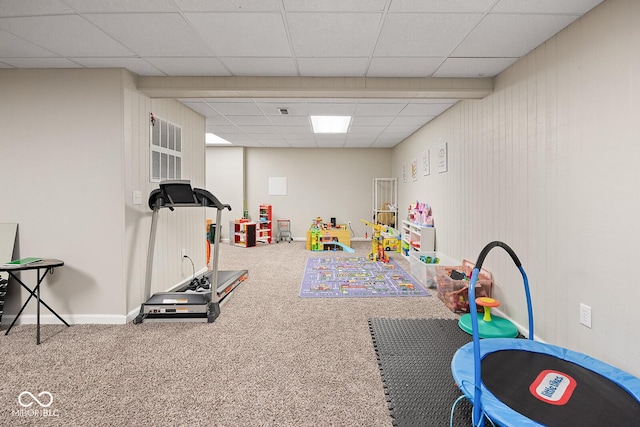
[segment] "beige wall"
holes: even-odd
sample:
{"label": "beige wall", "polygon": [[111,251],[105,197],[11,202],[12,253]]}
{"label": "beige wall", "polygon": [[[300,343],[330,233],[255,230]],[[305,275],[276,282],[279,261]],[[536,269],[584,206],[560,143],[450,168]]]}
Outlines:
{"label": "beige wall", "polygon": [[[123,274],[126,262],[123,257],[124,237],[123,187],[124,179],[122,136],[123,122],[122,106],[123,100],[124,72],[116,70],[0,70],[0,156],[3,160],[0,170],[1,198],[5,202],[0,210],[0,222],[15,222],[19,224],[20,256],[52,257],[65,261],[65,266],[48,278],[42,288],[42,298],[70,322],[89,322],[124,313],[125,308]],[[30,282],[35,281],[35,273],[27,272],[22,278]],[[27,315],[35,313],[35,304],[30,304],[25,311]],[[12,287],[11,299],[17,295],[18,287]],[[20,301],[26,299],[26,292],[20,291]],[[9,308],[6,312],[9,316],[17,311]]]}
{"label": "beige wall", "polygon": [[[158,185],[149,182],[149,112],[183,126],[184,149],[183,178],[192,180],[194,186],[204,187],[204,118],[174,100],[151,100],[136,91],[134,77],[125,70],[0,70],[0,158],[4,159],[0,173],[0,197],[7,202],[0,211],[0,223],[19,223],[19,256],[53,257],[65,260],[65,266],[48,278],[42,288],[43,299],[70,323],[123,323],[144,299],[143,291],[151,215],[147,203],[149,192]],[[199,271],[205,267],[204,209],[183,209],[171,215],[161,210],[156,249],[153,290],[165,290],[191,277],[191,264],[181,259],[181,249],[185,248]],[[12,285],[3,321],[11,321],[27,294],[18,287]],[[20,319],[22,323],[34,323],[35,304],[30,304]],[[142,191],[143,205],[133,205],[133,190]],[[53,316],[44,311],[43,322],[58,323]],[[35,278],[31,271],[23,274],[24,281],[34,282]]]}
{"label": "beige wall", "polygon": [[[286,148],[274,149],[246,148],[246,196],[249,213],[252,218],[257,218],[260,204],[272,204],[274,221],[278,219],[290,219],[292,234],[295,239],[306,239],[306,233],[313,219],[319,216],[327,223],[334,216],[339,224],[351,221],[356,237],[363,238],[366,230],[371,235],[371,229],[367,229],[359,220],[363,219],[371,221],[372,213],[372,187],[373,177],[388,177],[391,172],[390,161],[391,149],[330,149]],[[287,177],[287,196],[269,195],[268,181],[270,177]]]}
{"label": "beige wall", "polygon": [[[640,226],[634,215],[640,208],[640,201],[633,186],[640,181],[639,157],[640,76],[632,71],[640,68],[640,56],[638,52],[640,3],[629,0],[609,0],[525,57],[496,79],[494,93],[480,101],[462,101],[393,150],[393,171],[399,177],[401,165],[429,148],[432,154],[432,175],[399,186],[402,207],[417,197],[433,204],[438,250],[457,258],[476,259],[483,246],[493,240],[502,240],[514,248],[528,274],[534,299],[535,333],[545,341],[581,351],[640,376],[637,360],[640,356],[635,310],[622,302],[634,298],[639,289],[633,273],[634,258],[640,251]],[[485,265],[494,273],[502,311],[522,325],[527,325],[521,277],[504,251],[497,249],[489,255]],[[440,175],[435,169],[434,149],[443,142],[448,143],[449,171]],[[580,302],[591,306],[593,321],[591,330],[578,323]]]}
{"label": "beige wall", "polygon": [[[222,212],[221,233],[221,239],[229,239],[228,222],[243,215],[245,178],[244,177],[244,147],[216,147],[210,146],[206,148],[206,188],[219,199],[221,203],[231,205],[231,211],[225,210]],[[216,215],[215,209],[208,209],[207,214],[207,218],[215,221]]]}

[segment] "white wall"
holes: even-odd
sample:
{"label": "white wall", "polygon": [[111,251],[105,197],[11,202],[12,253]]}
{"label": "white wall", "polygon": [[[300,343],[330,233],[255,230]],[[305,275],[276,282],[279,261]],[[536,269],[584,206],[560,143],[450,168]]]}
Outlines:
{"label": "white wall", "polygon": [[[231,211],[225,209],[222,213],[221,230],[221,239],[229,239],[228,221],[233,219],[242,217],[243,214],[245,186],[244,169],[244,147],[216,147],[210,146],[206,148],[206,188],[219,199],[221,203],[231,205]],[[212,219],[215,223],[216,213],[215,209],[209,209],[207,213],[207,218]]]}
{"label": "white wall", "polygon": [[[124,74],[121,70],[20,70],[0,69],[0,156],[3,160],[0,169],[0,197],[4,201],[0,214],[0,222],[14,222],[19,224],[20,256],[52,257],[65,261],[65,265],[48,278],[42,288],[42,298],[68,321],[88,322],[114,314],[122,314],[125,309],[123,274],[125,263],[123,256],[124,236],[123,188],[124,181],[122,137],[123,121],[122,111]],[[34,283],[35,272],[23,273],[23,280]],[[36,304],[31,303],[26,310],[27,315],[35,313]],[[14,286],[9,295],[12,299],[20,288]],[[21,292],[20,301],[26,300],[26,292]],[[18,311],[13,308],[4,313],[10,315]]]}
{"label": "white wall", "polygon": [[[206,122],[202,116],[173,99],[150,99],[133,88],[125,90],[125,130],[124,134],[126,187],[124,192],[126,219],[126,253],[127,271],[124,279],[127,286],[127,313],[131,314],[148,296],[144,294],[144,289],[152,213],[148,205],[148,198],[152,190],[158,187],[158,183],[150,182],[149,142],[150,134],[150,113],[182,127],[182,179],[190,180],[192,187],[201,188],[205,186],[204,132]],[[194,269],[196,274],[206,268],[206,243],[205,224],[206,208],[183,208],[172,211],[165,209],[159,210],[154,256],[154,266],[152,276],[151,292],[165,291],[192,278]],[[132,205],[133,191],[141,191],[143,201],[142,205]],[[195,264],[182,258],[182,248]]]}
{"label": "white wall", "polygon": [[[290,219],[292,234],[295,239],[306,239],[306,233],[313,220],[319,216],[328,223],[333,216],[340,225],[351,221],[355,237],[364,238],[365,231],[371,234],[371,229],[364,226],[359,220],[372,220],[372,189],[373,177],[388,177],[391,172],[390,161],[391,149],[331,149],[285,148],[273,149],[247,148],[245,152],[247,205],[250,216],[254,219],[258,217],[259,204],[272,204],[274,221],[278,219]],[[287,177],[287,196],[269,195],[268,181],[270,177]]]}
{"label": "white wall", "polygon": [[[633,70],[640,69],[640,28],[637,24],[640,3],[630,0],[609,0],[545,43],[496,78],[494,93],[481,101],[462,101],[393,150],[393,172],[399,177],[401,165],[430,147],[432,155],[432,175],[399,186],[401,206],[416,198],[429,202],[434,208],[438,250],[455,257],[475,260],[483,246],[493,240],[502,240],[514,248],[528,274],[534,299],[535,333],[545,341],[581,351],[640,376],[640,350],[633,302],[639,288],[633,272],[634,259],[640,251],[640,224],[633,215],[640,210],[640,198],[633,186],[639,182],[640,132],[636,122],[640,114],[640,75]],[[522,325],[526,325],[522,279],[504,251],[495,248],[484,263],[495,275],[497,297],[501,300],[503,311]],[[449,172],[435,173],[434,148],[445,141],[449,148]],[[592,329],[579,325],[579,303],[592,306]]]}
{"label": "white wall", "polygon": [[[46,279],[42,288],[42,298],[70,323],[123,323],[128,313],[144,301],[143,293],[151,212],[147,205],[148,194],[157,184],[149,182],[149,112],[183,126],[183,178],[192,180],[194,186],[204,187],[204,118],[174,100],[152,100],[136,91],[134,76],[123,70],[5,70],[0,70],[0,158],[4,159],[0,172],[0,196],[5,203],[0,211],[0,223],[19,223],[19,255],[59,258],[66,264]],[[169,216],[162,210],[159,224],[153,290],[166,289],[191,276],[191,264],[181,259],[181,249],[185,248],[199,270],[205,267],[205,209],[186,209]],[[2,321],[11,321],[27,294],[17,286],[12,286],[8,293],[9,301]],[[24,323],[34,323],[35,304],[30,303],[20,320]],[[132,205],[132,190],[142,191],[143,205]],[[42,322],[60,323],[56,318],[44,310]],[[35,273],[25,272],[22,280],[33,282]]]}

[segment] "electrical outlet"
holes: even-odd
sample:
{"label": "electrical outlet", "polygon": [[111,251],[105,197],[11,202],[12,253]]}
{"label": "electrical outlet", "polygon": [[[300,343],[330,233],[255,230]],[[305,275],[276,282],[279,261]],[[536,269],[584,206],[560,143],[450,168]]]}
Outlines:
{"label": "electrical outlet", "polygon": [[132,201],[133,205],[138,205],[142,204],[142,195],[141,191],[135,190],[134,189],[132,196]]}
{"label": "electrical outlet", "polygon": [[183,248],[181,251],[181,258],[183,258],[187,256],[186,251],[187,250]]}
{"label": "electrical outlet", "polygon": [[591,307],[584,304],[580,303],[580,320],[579,318],[580,324],[581,324],[589,328],[591,328]]}

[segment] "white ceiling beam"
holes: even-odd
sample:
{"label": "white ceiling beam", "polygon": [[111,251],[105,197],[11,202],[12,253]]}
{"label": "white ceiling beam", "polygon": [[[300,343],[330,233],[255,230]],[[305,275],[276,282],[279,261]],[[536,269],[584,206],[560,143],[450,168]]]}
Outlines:
{"label": "white ceiling beam", "polygon": [[139,76],[137,80],[138,89],[151,98],[277,98],[281,97],[300,98],[393,98],[416,99],[481,99],[493,92],[493,78],[379,78],[357,77],[173,77]]}

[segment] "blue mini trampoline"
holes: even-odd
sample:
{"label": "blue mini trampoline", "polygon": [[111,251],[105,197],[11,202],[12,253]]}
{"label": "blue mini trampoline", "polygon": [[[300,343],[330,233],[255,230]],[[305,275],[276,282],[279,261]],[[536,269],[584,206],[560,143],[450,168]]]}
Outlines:
{"label": "blue mini trampoline", "polygon": [[475,295],[475,284],[484,260],[491,249],[498,246],[503,248],[510,256],[522,274],[528,310],[529,339],[499,338],[479,340],[477,316],[472,316],[473,341],[462,347],[455,354],[451,364],[453,377],[459,388],[473,405],[473,426],[483,426],[486,418],[496,425],[505,426],[640,426],[640,379],[612,366],[586,355],[560,347],[534,341],[532,306],[527,276],[518,258],[511,248],[504,243],[495,241],[487,245],[480,254],[472,274],[469,289],[470,312],[476,312]]}

